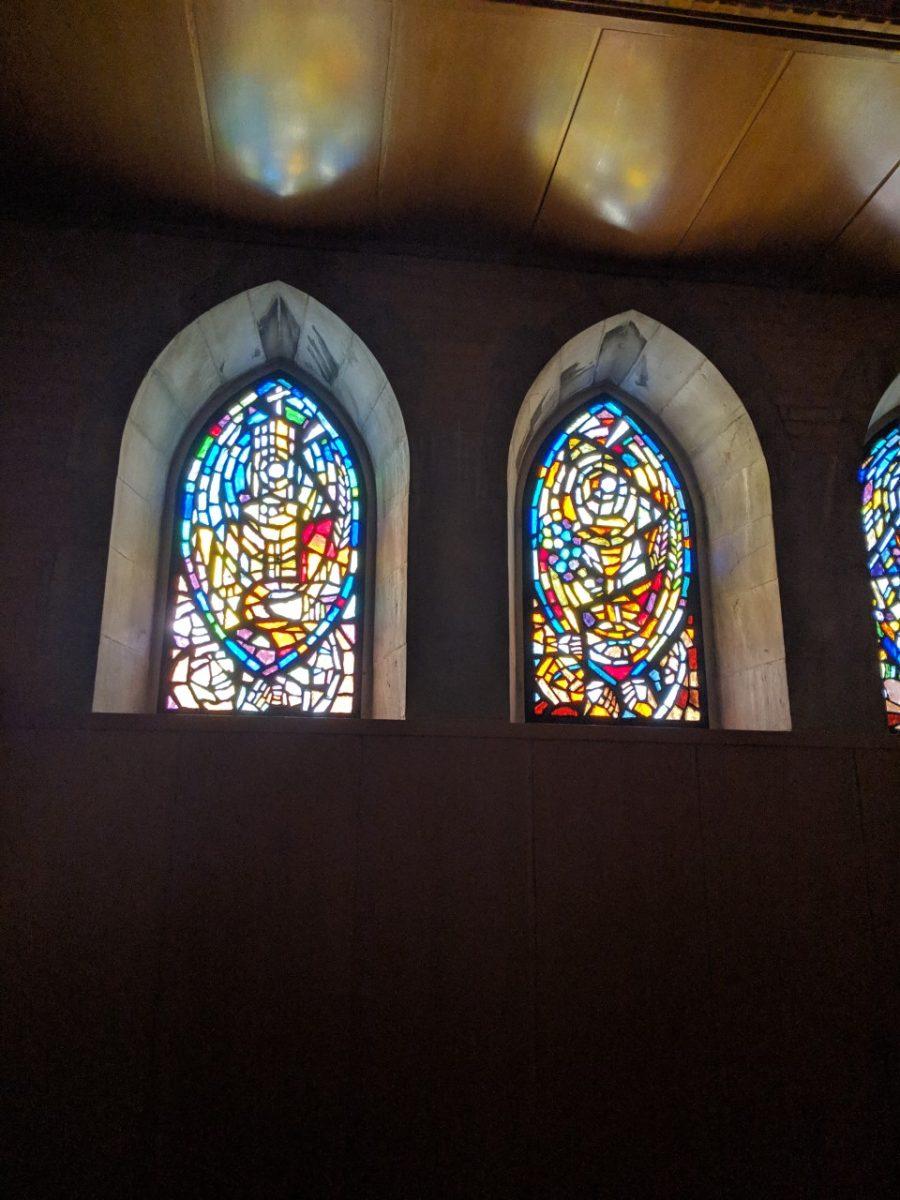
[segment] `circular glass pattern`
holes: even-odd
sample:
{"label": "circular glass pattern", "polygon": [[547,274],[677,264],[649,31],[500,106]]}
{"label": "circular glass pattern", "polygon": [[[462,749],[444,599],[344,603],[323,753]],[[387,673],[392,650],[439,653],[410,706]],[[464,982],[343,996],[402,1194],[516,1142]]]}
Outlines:
{"label": "circular glass pattern", "polygon": [[359,475],[348,440],[317,400],[280,376],[258,384],[220,412],[199,437],[184,466],[177,497],[174,597],[170,625],[165,705],[169,709],[256,711],[291,709],[312,713],[351,713],[355,707],[361,574],[362,502]]}
{"label": "circular glass pattern", "polygon": [[576,411],[548,438],[535,461],[526,494],[527,644],[530,650],[527,713],[532,719],[647,720],[701,720],[702,712],[691,520],[683,486],[662,448],[617,401],[603,397]]}

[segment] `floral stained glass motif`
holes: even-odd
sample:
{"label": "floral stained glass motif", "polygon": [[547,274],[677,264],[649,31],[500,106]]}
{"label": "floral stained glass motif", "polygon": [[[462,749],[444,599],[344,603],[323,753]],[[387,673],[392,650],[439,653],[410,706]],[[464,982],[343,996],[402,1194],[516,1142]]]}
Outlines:
{"label": "floral stained glass motif", "polygon": [[862,520],[868,556],[868,564],[878,642],[878,652],[888,726],[900,733],[900,421],[880,434],[873,442],[859,472],[859,479],[862,486]]}
{"label": "floral stained glass motif", "polygon": [[691,518],[683,486],[664,451],[619,402],[603,396],[575,412],[547,439],[537,456],[525,491],[527,692],[526,714],[536,720],[703,720],[695,551]]}
{"label": "floral stained glass motif", "polygon": [[251,712],[292,710],[312,714],[350,714],[356,711],[362,573],[363,499],[359,473],[348,439],[320,403],[288,380],[278,377],[261,382],[219,413],[200,434],[182,470],[176,501],[176,549],[164,684],[166,709]]}

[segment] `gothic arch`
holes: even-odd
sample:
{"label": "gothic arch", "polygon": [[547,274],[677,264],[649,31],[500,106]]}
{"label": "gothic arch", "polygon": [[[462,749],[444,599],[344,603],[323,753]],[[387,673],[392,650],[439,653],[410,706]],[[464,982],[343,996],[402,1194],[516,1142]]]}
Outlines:
{"label": "gothic arch", "polygon": [[402,719],[405,709],[406,625],[406,569],[409,484],[409,450],[403,419],[394,393],[375,357],[341,319],[310,296],[280,281],[248,290],[212,308],[181,331],[157,357],[143,381],[132,404],[123,434],[117,477],[93,707],[102,712],[154,712],[169,531],[165,527],[167,488],[174,458],[212,398],[230,384],[236,386],[273,364],[291,365],[345,415],[362,442],[372,466],[376,535],[371,655],[364,672],[363,695],[370,696],[368,716]]}
{"label": "gothic arch", "polygon": [[705,644],[711,723],[720,727],[775,730],[791,728],[768,469],[756,431],[739,397],[709,360],[670,328],[632,310],[592,326],[567,342],[544,367],[525,396],[515,424],[507,463],[511,711],[513,719],[523,719],[523,663],[521,531],[521,485],[539,437],[580,397],[607,390],[617,394],[656,425],[691,476],[705,534]]}
{"label": "gothic arch", "polygon": [[866,438],[871,438],[883,426],[900,415],[900,375],[897,375],[885,391],[873,412],[869,422]]}

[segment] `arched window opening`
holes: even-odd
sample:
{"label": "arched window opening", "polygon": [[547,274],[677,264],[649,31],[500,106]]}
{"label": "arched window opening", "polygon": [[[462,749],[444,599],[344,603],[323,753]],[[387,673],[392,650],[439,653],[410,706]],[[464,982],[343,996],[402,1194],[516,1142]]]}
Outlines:
{"label": "arched window opening", "polygon": [[316,398],[281,374],[246,389],[204,424],[182,466],[175,501],[175,544],[163,685],[163,706],[170,710],[258,712],[287,709],[317,715],[358,713],[365,513],[364,487],[351,442],[335,416]]}
{"label": "arched window opening", "polygon": [[859,473],[862,495],[861,513],[867,553],[867,562],[872,592],[873,613],[877,633],[879,665],[888,727],[900,733],[900,419],[880,431],[870,443]]}
{"label": "arched window opening", "polygon": [[409,449],[402,415],[391,385],[367,345],[337,315],[306,293],[277,280],[231,297],[199,316],[172,338],[151,365],[132,402],[123,432],[115,490],[93,706],[96,712],[141,713],[166,710],[340,714],[402,720],[405,709]]}
{"label": "arched window opening", "polygon": [[686,489],[670,455],[629,409],[613,396],[601,395],[582,405],[551,430],[534,457],[523,497],[527,667],[525,709],[528,720],[580,721],[706,721],[705,686],[702,679],[696,527]]}
{"label": "arched window opening", "polygon": [[[706,356],[669,327],[631,309],[586,328],[561,346],[538,374],[523,399],[512,430],[507,465],[510,710],[512,719],[652,722],[686,720],[728,729],[781,730],[791,725],[768,467],[753,422],[738,395]],[[596,457],[607,469],[585,473],[597,487],[580,485],[569,441],[573,426],[598,401],[621,411],[605,410],[609,433],[577,454]],[[574,526],[530,530],[539,470],[549,474],[558,462],[557,475],[540,489]],[[575,596],[568,629],[555,611],[557,578]],[[535,700],[537,672],[547,658],[560,686]],[[568,653],[545,655],[542,640],[552,635]],[[531,538],[546,533],[563,571],[550,562],[551,545],[532,545]],[[605,441],[613,433],[632,439],[628,449]],[[537,639],[532,637],[539,610],[544,623]],[[659,571],[659,599],[649,600]],[[545,588],[543,602],[533,583]],[[534,711],[544,698],[548,709]]]}

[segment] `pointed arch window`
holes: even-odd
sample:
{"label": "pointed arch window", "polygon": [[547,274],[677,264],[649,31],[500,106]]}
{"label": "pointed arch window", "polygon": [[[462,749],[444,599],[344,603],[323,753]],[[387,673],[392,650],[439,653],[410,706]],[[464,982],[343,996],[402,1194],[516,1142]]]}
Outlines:
{"label": "pointed arch window", "polygon": [[873,438],[859,472],[862,495],[861,511],[878,646],[878,656],[888,727],[900,733],[900,421],[894,421]]}
{"label": "pointed arch window", "polygon": [[526,477],[524,494],[525,710],[527,719],[545,721],[707,721],[703,674],[695,523],[687,490],[670,454],[634,413],[615,397],[601,394],[571,411],[542,441]]}
{"label": "pointed arch window", "polygon": [[352,715],[359,712],[363,593],[366,534],[366,492],[360,456],[346,430],[322,401],[284,374],[273,374],[242,390],[205,421],[182,464],[175,491],[173,563],[160,698],[164,709],[241,712],[290,711],[313,714]]}

